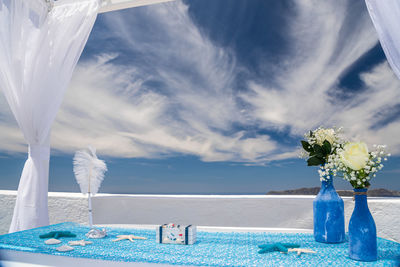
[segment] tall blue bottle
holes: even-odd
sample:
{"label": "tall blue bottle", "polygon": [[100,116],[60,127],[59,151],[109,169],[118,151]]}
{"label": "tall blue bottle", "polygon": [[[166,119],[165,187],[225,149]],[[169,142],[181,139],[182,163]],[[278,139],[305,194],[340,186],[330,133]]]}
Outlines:
{"label": "tall blue bottle", "polygon": [[377,243],[376,226],[373,218],[368,207],[367,200],[367,194],[366,196],[367,189],[354,189],[355,195],[355,207],[349,223],[349,255],[351,259],[362,261],[377,261]]}
{"label": "tall blue bottle", "polygon": [[345,231],[344,208],[344,204],[342,199],[337,193],[334,187],[331,178],[327,181],[323,181],[319,192],[313,202],[314,228],[314,237],[317,242],[328,243],[340,243],[345,241]]}

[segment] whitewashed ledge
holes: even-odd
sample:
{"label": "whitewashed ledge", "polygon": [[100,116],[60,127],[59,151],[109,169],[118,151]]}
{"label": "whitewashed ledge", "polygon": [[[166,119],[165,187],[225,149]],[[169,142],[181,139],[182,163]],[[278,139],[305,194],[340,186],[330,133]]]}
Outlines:
{"label": "whitewashed ledge", "polygon": [[[172,222],[183,224],[193,224],[199,226],[199,230],[216,231],[270,231],[293,232],[312,232],[312,202],[315,196],[267,195],[148,195],[107,194],[98,194],[93,199],[93,208],[94,224],[118,227],[135,227],[139,226],[152,228],[156,225]],[[51,224],[70,221],[87,224],[87,200],[81,193],[72,193],[49,192],[49,212]],[[400,198],[382,198],[370,197],[368,201],[370,209],[374,217],[377,226],[378,236],[400,242]],[[16,196],[16,191],[0,190],[0,234],[7,233],[12,214]],[[355,204],[351,197],[344,197],[346,222],[346,228]]]}

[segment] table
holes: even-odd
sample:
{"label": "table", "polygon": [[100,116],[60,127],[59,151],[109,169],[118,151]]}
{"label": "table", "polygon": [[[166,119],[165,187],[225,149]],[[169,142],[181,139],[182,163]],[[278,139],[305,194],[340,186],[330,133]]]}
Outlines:
{"label": "table", "polygon": [[[181,265],[186,266],[337,266],[400,266],[400,244],[378,237],[378,262],[360,262],[352,260],[348,257],[348,243],[336,244],[325,244],[315,242],[312,234],[302,233],[233,232],[210,232],[198,231],[197,236],[198,242],[194,245],[174,245],[160,244],[155,241],[156,230],[139,229],[108,228],[108,236],[103,239],[91,239],[93,245],[79,246],[69,252],[59,252],[54,248],[61,245],[46,245],[38,235],[52,231],[70,231],[77,234],[77,238],[59,238],[65,244],[72,240],[86,239],[84,235],[90,230],[87,226],[68,222],[4,235],[0,236],[0,256],[3,255],[3,260],[17,260],[45,265],[60,266],[71,266],[75,265],[88,266],[125,266],[129,263],[144,266]],[[301,247],[314,250],[318,254],[303,254],[298,257],[295,253],[283,254],[276,252],[265,254],[258,254],[258,245],[273,242],[299,243]],[[137,240],[133,243],[127,241],[111,242],[117,235],[133,234],[144,237],[148,240]]]}

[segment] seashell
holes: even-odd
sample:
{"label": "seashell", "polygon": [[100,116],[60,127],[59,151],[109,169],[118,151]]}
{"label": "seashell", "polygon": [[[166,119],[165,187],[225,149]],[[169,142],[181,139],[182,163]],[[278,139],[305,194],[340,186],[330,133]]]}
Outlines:
{"label": "seashell", "polygon": [[74,248],[70,246],[66,245],[62,245],[64,246],[57,247],[56,250],[62,252],[66,252],[74,250]]}
{"label": "seashell", "polygon": [[85,246],[89,244],[91,244],[94,242],[84,240],[81,240],[77,241],[70,241],[69,240],[68,245],[73,246]]}
{"label": "seashell", "polygon": [[60,244],[61,242],[60,240],[52,238],[52,239],[45,240],[44,243],[48,245]]}

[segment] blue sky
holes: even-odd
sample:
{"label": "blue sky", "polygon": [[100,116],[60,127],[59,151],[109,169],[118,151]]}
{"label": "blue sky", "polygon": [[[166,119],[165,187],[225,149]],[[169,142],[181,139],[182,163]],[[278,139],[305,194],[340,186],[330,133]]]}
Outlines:
{"label": "blue sky", "polygon": [[[107,161],[109,169],[100,192],[116,193],[234,193],[253,194],[282,189],[319,186],[316,169],[307,167],[304,161],[298,158],[299,142],[304,132],[319,126],[344,126],[349,139],[363,139],[369,144],[387,144],[393,155],[383,171],[372,181],[372,186],[400,190],[400,138],[400,82],[388,66],[363,0],[320,1],[288,0],[282,1],[248,0],[186,0],[108,13],[99,15],[89,40],[75,72],[53,127],[49,191],[79,191],[72,174],[73,152],[90,144],[97,148],[99,156]],[[16,189],[25,158],[26,146],[2,94],[0,100],[0,189]],[[337,188],[351,188],[344,182],[336,180]]]}

